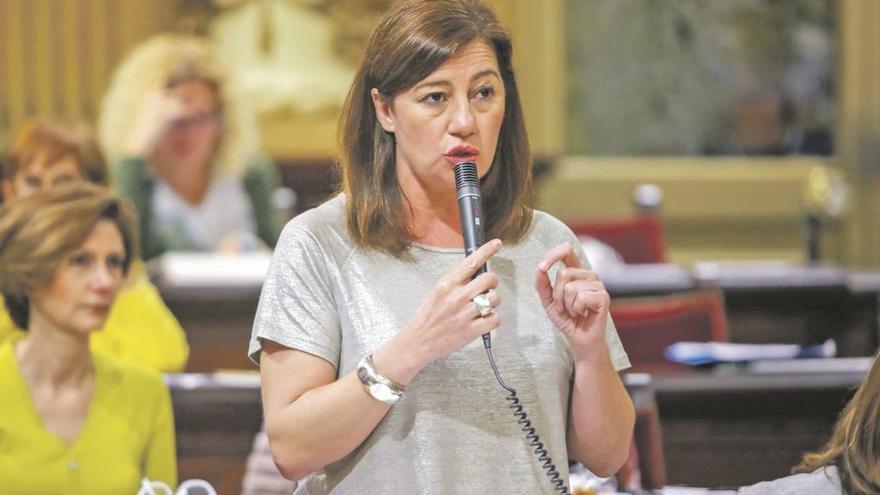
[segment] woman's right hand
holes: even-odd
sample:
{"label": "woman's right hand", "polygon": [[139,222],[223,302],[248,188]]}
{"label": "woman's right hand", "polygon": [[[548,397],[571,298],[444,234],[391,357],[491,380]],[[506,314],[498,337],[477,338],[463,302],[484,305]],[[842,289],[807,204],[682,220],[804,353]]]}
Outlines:
{"label": "woman's right hand", "polygon": [[473,299],[485,292],[493,309],[500,305],[500,298],[494,289],[499,281],[493,273],[484,273],[471,280],[474,273],[502,248],[502,241],[495,239],[486,243],[463,260],[439,280],[431,292],[399,334],[385,346],[374,354],[374,363],[380,371],[386,370],[383,361],[401,361],[391,356],[406,356],[409,365],[405,371],[398,368],[391,378],[405,385],[425,366],[431,362],[459,350],[480,336],[499,327],[500,319],[496,311],[482,317]]}
{"label": "woman's right hand", "polygon": [[181,100],[163,88],[148,94],[145,98],[142,107],[129,136],[125,146],[126,152],[129,156],[148,158],[152,155],[166,131],[175,120],[181,118],[185,112],[185,108]]}

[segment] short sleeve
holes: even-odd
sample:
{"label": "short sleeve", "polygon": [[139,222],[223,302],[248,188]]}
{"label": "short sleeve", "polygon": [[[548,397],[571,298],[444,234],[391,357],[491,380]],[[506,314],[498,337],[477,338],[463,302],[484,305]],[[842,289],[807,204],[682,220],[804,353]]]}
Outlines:
{"label": "short sleeve", "polygon": [[255,318],[248,355],[259,366],[259,355],[264,339],[323,358],[338,369],[341,342],[339,318],[331,281],[332,259],[312,232],[294,220],[284,229],[277,245],[262,290]]}
{"label": "short sleeve", "polygon": [[[632,366],[618,335],[613,319],[609,316],[606,327],[605,339],[609,352],[612,363],[616,371],[621,371]],[[590,264],[581,244],[573,232],[565,226],[563,237],[559,242],[569,242],[585,267],[590,268]]]}

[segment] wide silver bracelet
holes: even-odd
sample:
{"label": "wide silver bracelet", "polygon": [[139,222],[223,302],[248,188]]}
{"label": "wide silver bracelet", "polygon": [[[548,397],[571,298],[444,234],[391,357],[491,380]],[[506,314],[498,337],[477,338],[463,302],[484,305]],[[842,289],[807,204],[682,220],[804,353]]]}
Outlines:
{"label": "wide silver bracelet", "polygon": [[394,404],[402,397],[405,390],[405,386],[399,384],[378,373],[375,368],[372,361],[372,355],[367,355],[359,361],[357,369],[357,375],[365,392],[375,399],[390,405]]}

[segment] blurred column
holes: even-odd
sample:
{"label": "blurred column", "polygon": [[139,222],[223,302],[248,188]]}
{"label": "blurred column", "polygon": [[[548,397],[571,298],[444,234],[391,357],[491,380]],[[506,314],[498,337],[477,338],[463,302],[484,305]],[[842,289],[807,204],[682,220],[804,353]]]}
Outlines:
{"label": "blurred column", "polygon": [[115,67],[130,48],[155,32],[173,29],[178,12],[180,0],[0,0],[0,149],[5,148],[11,136],[26,120],[34,118],[50,118],[68,120],[83,120],[93,125],[110,76]]}
{"label": "blurred column", "polygon": [[838,104],[839,116],[836,128],[836,149],[840,151],[838,157],[853,186],[852,210],[846,224],[843,249],[847,264],[867,266],[880,266],[880,32],[877,28],[880,23],[880,3],[875,0],[847,0],[834,3],[839,8],[840,20],[839,28],[841,49]]}

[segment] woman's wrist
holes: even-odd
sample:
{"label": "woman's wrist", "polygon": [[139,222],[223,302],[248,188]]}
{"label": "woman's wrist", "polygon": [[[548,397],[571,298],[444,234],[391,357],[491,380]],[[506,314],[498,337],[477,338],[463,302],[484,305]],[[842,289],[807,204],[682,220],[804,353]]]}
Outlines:
{"label": "woman's wrist", "polygon": [[586,346],[581,346],[581,348],[574,348],[572,345],[572,351],[575,363],[575,367],[593,368],[597,366],[611,366],[610,352],[604,338],[596,342]]}
{"label": "woman's wrist", "polygon": [[407,332],[401,332],[392,339],[375,351],[372,355],[373,364],[378,373],[399,384],[407,386],[427,363],[418,353],[415,346],[408,342]]}

